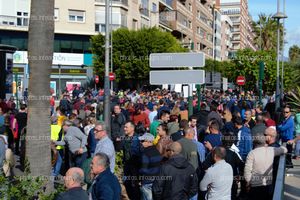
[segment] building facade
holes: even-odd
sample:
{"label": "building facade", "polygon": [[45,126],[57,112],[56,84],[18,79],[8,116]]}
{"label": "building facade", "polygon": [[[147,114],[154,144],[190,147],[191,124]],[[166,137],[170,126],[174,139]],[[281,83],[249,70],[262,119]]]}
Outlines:
{"label": "building facade", "polygon": [[233,27],[233,24],[229,17],[226,15],[222,15],[221,18],[221,60],[228,60],[230,57],[232,53],[231,54],[232,48],[232,35],[233,35],[231,31]]}
{"label": "building facade", "polygon": [[257,46],[254,45],[254,36],[255,36],[253,32],[251,18],[248,12],[248,1],[246,0],[220,0],[220,7],[222,15],[226,15],[229,16],[230,20],[231,20],[233,25],[232,30],[232,45],[233,51],[236,51],[240,49],[249,48],[254,49],[252,50],[257,50]]}

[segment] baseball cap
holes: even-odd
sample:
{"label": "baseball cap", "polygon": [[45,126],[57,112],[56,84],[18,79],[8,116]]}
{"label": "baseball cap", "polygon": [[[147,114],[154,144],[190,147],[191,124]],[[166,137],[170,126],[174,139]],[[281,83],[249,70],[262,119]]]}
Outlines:
{"label": "baseball cap", "polygon": [[139,141],[143,141],[143,140],[152,142],[153,140],[154,142],[154,136],[152,134],[148,133],[145,133],[137,139],[141,140]]}

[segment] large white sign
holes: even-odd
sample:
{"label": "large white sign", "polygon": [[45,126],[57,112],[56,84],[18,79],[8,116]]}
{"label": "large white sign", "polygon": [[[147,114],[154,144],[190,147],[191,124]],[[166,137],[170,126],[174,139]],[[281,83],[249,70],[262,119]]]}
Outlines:
{"label": "large white sign", "polygon": [[162,70],[160,71],[150,71],[150,84],[153,85],[172,84],[204,84],[205,82],[205,71],[203,70]]}
{"label": "large white sign", "polygon": [[[66,53],[54,53],[52,58],[53,60],[53,65],[82,65],[84,62],[84,54]],[[17,51],[14,53],[13,60],[14,64],[28,64],[28,52],[26,51]],[[30,59],[36,59],[41,60],[52,59],[45,56],[36,56],[38,57],[33,57]]]}

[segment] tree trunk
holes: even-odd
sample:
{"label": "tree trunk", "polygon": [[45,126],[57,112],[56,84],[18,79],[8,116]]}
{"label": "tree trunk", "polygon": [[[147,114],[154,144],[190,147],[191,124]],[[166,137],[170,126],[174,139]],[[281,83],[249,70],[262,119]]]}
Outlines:
{"label": "tree trunk", "polygon": [[50,97],[50,78],[52,63],[54,35],[54,0],[31,0],[31,11],[29,28],[28,49],[28,57],[30,69],[28,109],[28,121],[26,141],[26,156],[29,162],[29,167],[30,175],[34,177],[42,175],[45,180],[49,180],[51,171],[51,161],[50,138],[50,107],[49,103]]}

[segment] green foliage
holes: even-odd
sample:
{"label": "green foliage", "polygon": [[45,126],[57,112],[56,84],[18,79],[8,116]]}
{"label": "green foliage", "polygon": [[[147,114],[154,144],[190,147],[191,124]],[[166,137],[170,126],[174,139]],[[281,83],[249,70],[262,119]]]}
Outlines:
{"label": "green foliage", "polygon": [[292,109],[292,112],[297,113],[299,113],[300,111],[300,86],[297,86],[294,90],[290,92],[290,96],[291,95],[288,99],[288,102]]}
{"label": "green foliage", "polygon": [[292,63],[300,63],[300,47],[296,45],[294,45],[290,47],[289,52],[289,58]]}
{"label": "green foliage", "polygon": [[[255,44],[259,47],[261,46],[261,49],[264,50],[270,51],[271,50],[275,51],[277,47],[277,29],[278,25],[277,24],[277,20],[273,19],[271,15],[267,15],[262,13],[263,14],[259,14],[259,18],[257,22],[253,22],[253,28],[255,32],[256,36],[254,40]],[[280,33],[280,44],[282,44],[283,37],[282,36],[283,28],[282,24],[279,25]]]}
{"label": "green foliage", "polygon": [[57,187],[56,191],[50,194],[44,194],[45,185],[47,180],[43,179],[43,177],[37,177],[25,176],[15,177],[14,181],[11,181],[2,175],[0,175],[0,200],[4,199],[17,200],[30,200],[38,198],[40,200],[54,200],[59,193],[65,191],[64,186],[61,186],[63,185]]}
{"label": "green foliage", "polygon": [[[148,79],[150,70],[149,63],[149,57],[150,53],[171,52],[182,52],[186,51],[171,34],[167,32],[163,32],[156,28],[147,28],[136,31],[125,29],[119,29],[113,32],[113,70],[116,75],[116,81],[124,81],[130,79],[141,80]],[[91,41],[92,45],[92,51],[95,55],[94,68],[95,72],[102,78],[104,73],[105,49],[104,47],[105,41],[105,37],[101,35],[97,35],[92,37]]]}
{"label": "green foliage", "polygon": [[116,163],[115,166],[115,172],[116,174],[120,174],[122,173],[123,165],[123,151],[119,151],[121,152],[116,152],[116,156],[115,163]]}

